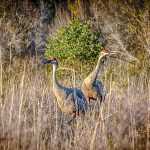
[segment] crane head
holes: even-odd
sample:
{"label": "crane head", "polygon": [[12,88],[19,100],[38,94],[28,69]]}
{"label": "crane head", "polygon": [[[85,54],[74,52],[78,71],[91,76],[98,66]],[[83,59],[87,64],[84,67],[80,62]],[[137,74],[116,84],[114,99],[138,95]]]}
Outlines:
{"label": "crane head", "polygon": [[102,49],[100,53],[103,54],[109,54],[110,53],[108,49],[103,49],[103,51]]}
{"label": "crane head", "polygon": [[43,62],[43,64],[54,64],[58,65],[58,62],[56,58],[50,58],[50,59]]}
{"label": "crane head", "polygon": [[117,54],[117,52],[109,51],[108,49],[105,49],[101,50],[101,51],[99,55],[102,57],[104,57],[108,55],[112,55]]}

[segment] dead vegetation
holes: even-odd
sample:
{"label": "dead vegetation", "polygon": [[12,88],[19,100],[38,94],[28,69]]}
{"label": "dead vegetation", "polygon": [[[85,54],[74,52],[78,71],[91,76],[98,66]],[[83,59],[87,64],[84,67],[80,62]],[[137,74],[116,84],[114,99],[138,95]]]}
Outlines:
{"label": "dead vegetation", "polygon": [[[44,34],[40,25],[41,22],[39,14],[35,11],[33,16],[25,14],[15,14],[10,19],[4,17],[0,18],[0,35],[1,39],[0,44],[0,90],[1,94],[0,109],[0,149],[146,149],[150,149],[150,88],[149,77],[150,73],[149,58],[149,39],[150,35],[149,26],[148,12],[150,5],[149,1],[143,3],[139,0],[135,3],[132,1],[115,1],[111,0],[106,2],[102,0],[96,1],[90,1],[89,5],[85,5],[82,0],[77,0],[76,3],[69,3],[67,8],[59,6],[56,9],[55,17],[45,30],[52,34],[56,34],[58,28],[68,23],[72,14],[85,19],[91,19],[93,32],[99,33],[101,39],[108,48],[122,52],[121,59],[117,59],[111,58],[107,60],[106,67],[102,68],[101,78],[106,88],[107,94],[105,103],[99,108],[96,103],[92,103],[92,108],[85,117],[78,118],[71,127],[66,125],[67,116],[61,113],[57,106],[54,96],[51,89],[52,84],[51,71],[49,67],[44,68],[39,62],[37,55],[33,58],[28,57],[28,53],[25,53],[30,42],[30,33],[35,33],[34,39],[36,44],[36,51],[38,51],[40,46],[39,43],[45,39],[47,40],[47,34],[43,39],[42,34]],[[75,86],[80,86],[82,81],[89,73],[94,68],[90,63],[82,67],[63,65],[64,68],[76,68],[75,81]],[[59,75],[60,80],[66,85],[72,85],[72,75],[71,71],[65,70],[65,72],[60,70]],[[76,7],[71,6],[76,4]]]}
{"label": "dead vegetation", "polygon": [[[28,67],[28,64],[24,63],[22,69],[21,67],[19,78],[16,73],[12,78],[7,80],[9,83],[3,92],[1,104],[0,129],[1,130],[0,145],[1,149],[69,149],[121,149],[140,149],[149,148],[149,120],[150,122],[149,113],[149,108],[150,104],[149,99],[150,90],[143,85],[143,77],[138,83],[136,78],[125,75],[127,77],[122,80],[122,76],[124,76],[125,72],[120,73],[116,73],[117,78],[113,79],[112,73],[109,81],[105,76],[107,91],[107,95],[105,103],[99,108],[97,103],[92,103],[92,107],[85,117],[77,118],[75,122],[70,126],[67,125],[67,115],[62,114],[57,105],[56,100],[52,92],[52,87],[51,74],[41,66],[37,71],[34,62],[29,62],[33,65],[32,68],[35,72],[31,77],[29,73],[31,71]],[[124,79],[128,83],[125,88],[122,84]],[[78,73],[76,75],[82,78],[86,75]],[[63,75],[62,81],[66,77],[72,83],[72,79]]]}

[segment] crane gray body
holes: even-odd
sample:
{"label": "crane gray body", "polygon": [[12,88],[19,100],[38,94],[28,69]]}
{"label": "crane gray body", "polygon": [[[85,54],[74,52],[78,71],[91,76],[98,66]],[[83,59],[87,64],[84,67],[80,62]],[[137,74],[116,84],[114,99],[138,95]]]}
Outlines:
{"label": "crane gray body", "polygon": [[101,60],[106,54],[107,53],[102,52],[99,57],[98,62],[95,68],[91,74],[86,78],[84,80],[82,84],[82,90],[86,99],[89,104],[90,100],[98,100],[98,102],[102,102],[105,98],[105,92],[104,87],[101,81],[97,80],[98,75],[100,70],[100,66]]}
{"label": "crane gray body", "polygon": [[86,100],[81,90],[77,88],[71,88],[63,86],[62,84],[58,82],[56,75],[57,70],[58,66],[58,63],[56,59],[52,60],[50,60],[46,62],[43,63],[45,64],[49,63],[53,64],[53,91],[55,95],[57,103],[60,109],[65,113],[70,114],[68,115],[73,115],[73,118],[68,122],[70,123],[75,117],[81,113],[84,114],[86,113],[88,107],[87,104]]}

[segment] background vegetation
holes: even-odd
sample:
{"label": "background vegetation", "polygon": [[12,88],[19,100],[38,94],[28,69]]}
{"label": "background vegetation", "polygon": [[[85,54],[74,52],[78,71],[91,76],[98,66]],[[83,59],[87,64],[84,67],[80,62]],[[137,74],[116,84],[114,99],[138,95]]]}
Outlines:
{"label": "background vegetation", "polygon": [[68,60],[64,62],[76,62],[77,63],[82,62],[92,61],[100,55],[98,55],[100,51],[104,46],[103,47],[102,42],[99,41],[99,37],[95,35],[90,32],[90,21],[86,22],[82,20],[77,19],[73,19],[68,26],[62,27],[63,28],[59,29],[58,34],[56,37],[51,37],[50,41],[47,46],[46,52],[45,53],[47,58],[49,59],[51,55],[52,56],[55,57],[59,59],[60,58],[63,60]]}
{"label": "background vegetation", "polygon": [[[150,2],[147,0],[110,0],[106,1],[102,0],[67,0],[69,1],[40,0],[36,1],[32,0],[25,0],[21,1],[12,0],[8,1],[1,1],[0,8],[0,84],[0,93],[1,97],[0,104],[0,149],[150,149],[150,85],[149,81],[150,75],[150,33],[149,18]],[[57,106],[55,98],[52,91],[52,77],[51,66],[44,66],[40,63],[45,58],[44,53],[47,45],[48,50],[46,56],[53,55],[59,58],[60,68],[70,68],[75,69],[75,83],[74,80],[74,72],[69,70],[62,71],[58,71],[59,80],[66,86],[76,86],[80,87],[82,81],[93,69],[96,63],[98,50],[106,46],[111,50],[121,52],[116,58],[108,58],[101,67],[100,79],[102,80],[106,89],[107,93],[105,104],[99,109],[97,103],[92,103],[92,110],[83,118],[78,118],[72,126],[67,126],[66,121],[69,117],[62,113]],[[69,24],[74,17],[84,21],[76,21],[71,24],[71,29]],[[80,38],[77,32],[83,33],[84,42]],[[58,53],[61,48],[65,51]],[[79,47],[76,46],[78,38]],[[87,40],[87,46],[83,44]],[[58,42],[62,42],[63,48]],[[54,48],[50,47],[53,42]],[[88,57],[84,55],[85,50]],[[75,56],[71,57],[70,52]],[[76,37],[73,40],[72,35]],[[90,20],[90,24],[86,22]],[[82,58],[78,58],[79,54]],[[81,63],[86,60],[86,63]],[[78,65],[75,64],[81,61]]]}

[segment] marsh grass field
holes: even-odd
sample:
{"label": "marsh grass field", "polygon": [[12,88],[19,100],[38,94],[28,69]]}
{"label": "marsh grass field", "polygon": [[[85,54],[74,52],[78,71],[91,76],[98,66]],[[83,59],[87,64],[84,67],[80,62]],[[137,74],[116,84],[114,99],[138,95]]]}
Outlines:
{"label": "marsh grass field", "polygon": [[[102,69],[101,78],[105,86],[107,94],[105,102],[100,106],[96,103],[91,103],[91,107],[85,116],[77,117],[71,125],[67,125],[68,116],[60,111],[57,105],[55,97],[52,91],[52,70],[51,66],[43,66],[43,64],[37,65],[34,60],[28,58],[24,60],[20,66],[16,68],[16,64],[10,64],[7,70],[3,70],[3,85],[4,87],[2,91],[0,115],[0,149],[57,149],[148,149],[150,148],[150,131],[149,127],[150,115],[150,86],[148,82],[148,78],[143,70],[139,76],[133,76],[129,77],[125,68],[133,67],[123,62],[115,62],[107,63],[107,70]],[[60,70],[58,72],[60,81],[67,86],[75,85],[79,87],[82,82],[82,79],[87,75],[83,67],[82,72],[76,72],[75,77],[75,81],[72,79],[73,73],[67,70],[64,71]],[[114,65],[118,67],[113,68],[113,72],[109,75],[109,69]],[[13,74],[13,76],[7,78],[8,74]],[[92,67],[88,69],[92,71]],[[122,71],[122,67],[125,69]],[[60,66],[60,68],[64,66]]]}
{"label": "marsh grass field", "polygon": [[[7,1],[3,0],[0,4],[0,12],[0,95],[0,150],[84,150],[150,150],[150,43],[150,24],[149,20],[150,0],[106,0],[108,1],[100,0],[65,0],[37,0]],[[43,52],[47,51],[50,56],[54,53],[57,57],[59,64],[59,69],[57,73],[57,79],[64,85],[70,87],[81,87],[82,82],[94,69],[98,59],[98,55],[95,55],[97,50],[102,50],[105,46],[112,51],[117,51],[121,54],[113,58],[107,58],[101,66],[99,78],[104,85],[106,92],[106,99],[100,106],[95,102],[91,102],[90,108],[86,114],[76,118],[69,126],[67,122],[71,117],[66,114],[62,113],[57,104],[55,96],[52,90],[53,81],[52,78],[52,66],[42,64],[42,60],[46,58]],[[78,22],[69,27],[69,23],[76,17]],[[82,58],[78,62],[78,57],[72,57],[76,54]],[[32,42],[33,44],[33,56],[30,48]],[[47,45],[53,46],[47,50]],[[80,30],[82,34],[78,34]]]}

